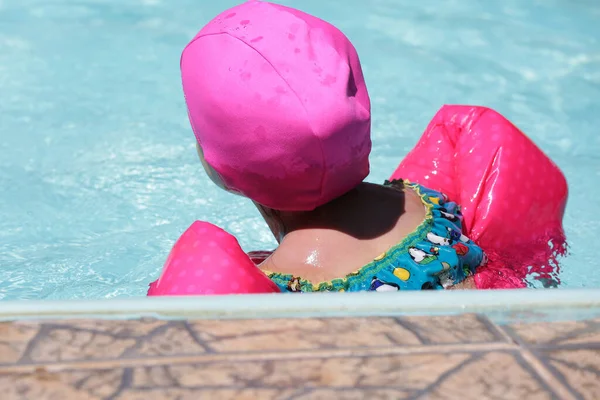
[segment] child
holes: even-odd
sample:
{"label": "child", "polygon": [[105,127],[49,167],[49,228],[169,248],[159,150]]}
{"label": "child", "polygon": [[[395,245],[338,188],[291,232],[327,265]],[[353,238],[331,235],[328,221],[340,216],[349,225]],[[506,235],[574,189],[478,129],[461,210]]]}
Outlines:
{"label": "child", "polygon": [[356,50],[346,37],[332,25],[297,10],[261,1],[248,1],[216,17],[186,46],[181,59],[183,88],[201,162],[212,181],[224,189],[252,200],[280,244],[274,252],[244,254],[233,237],[213,225],[196,221],[174,246],[160,279],[152,284],[148,295],[337,291],[385,291],[439,289],[458,287],[521,287],[532,266],[545,273],[550,255],[548,240],[555,240],[561,250],[564,237],[561,224],[566,198],[566,181],[556,166],[526,137],[498,113],[481,107],[446,106],[438,112],[415,149],[404,159],[388,183],[379,185],[362,182],[369,173],[370,133],[370,101]]}

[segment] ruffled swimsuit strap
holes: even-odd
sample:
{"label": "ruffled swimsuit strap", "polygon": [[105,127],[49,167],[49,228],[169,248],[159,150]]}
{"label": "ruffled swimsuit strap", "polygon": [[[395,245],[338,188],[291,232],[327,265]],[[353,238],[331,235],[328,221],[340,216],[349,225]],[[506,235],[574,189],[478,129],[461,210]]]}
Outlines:
{"label": "ruffled swimsuit strap", "polygon": [[483,251],[468,238],[462,234],[462,217],[459,206],[451,201],[443,194],[403,180],[385,181],[386,186],[410,189],[419,195],[426,209],[426,215],[423,222],[410,234],[399,243],[377,257],[370,263],[343,277],[315,284],[298,276],[264,271],[282,291],[297,292],[336,291],[388,291],[434,289],[441,289],[460,282],[473,273],[475,269],[484,261]]}

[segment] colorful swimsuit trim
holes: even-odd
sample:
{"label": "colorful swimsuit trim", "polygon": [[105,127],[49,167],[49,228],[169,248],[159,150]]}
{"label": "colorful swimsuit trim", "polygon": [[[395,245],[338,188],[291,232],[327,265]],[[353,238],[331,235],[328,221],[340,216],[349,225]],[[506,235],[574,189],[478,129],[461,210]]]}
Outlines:
{"label": "colorful swimsuit trim", "polygon": [[385,186],[401,186],[413,190],[421,199],[426,209],[426,215],[423,222],[410,234],[399,243],[377,257],[370,263],[344,277],[314,284],[309,281],[293,275],[263,271],[283,292],[306,292],[381,291],[415,290],[430,289],[443,289],[458,283],[474,273],[475,269],[487,260],[481,248],[462,234],[462,217],[458,204],[449,201],[445,195],[417,184],[406,181],[397,180],[390,182],[386,181]]}

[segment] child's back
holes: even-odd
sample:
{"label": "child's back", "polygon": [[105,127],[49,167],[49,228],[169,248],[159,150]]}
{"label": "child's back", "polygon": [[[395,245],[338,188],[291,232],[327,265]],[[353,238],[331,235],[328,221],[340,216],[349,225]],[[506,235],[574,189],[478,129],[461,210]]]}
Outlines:
{"label": "child's back", "polygon": [[315,283],[343,277],[358,270],[399,243],[418,228],[425,220],[426,210],[419,196],[409,189],[386,187],[379,185],[364,183],[346,194],[310,212],[298,214],[279,215],[279,229],[285,230],[285,235],[276,251],[259,267],[266,271],[295,275]]}

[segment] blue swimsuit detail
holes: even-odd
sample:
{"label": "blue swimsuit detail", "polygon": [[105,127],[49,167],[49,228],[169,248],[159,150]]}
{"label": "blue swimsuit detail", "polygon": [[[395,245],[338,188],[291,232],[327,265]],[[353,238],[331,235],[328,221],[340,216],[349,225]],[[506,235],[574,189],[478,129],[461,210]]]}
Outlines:
{"label": "blue swimsuit detail", "polygon": [[459,206],[441,193],[407,181],[396,180],[392,182],[386,181],[385,185],[411,189],[419,195],[426,209],[426,217],[417,229],[396,245],[377,257],[373,261],[345,277],[315,284],[290,274],[268,273],[269,278],[284,292],[306,292],[329,291],[335,292],[352,291],[386,291],[443,289],[461,282],[474,273],[477,267],[485,263],[486,257],[482,249],[462,233],[462,217]]}

